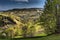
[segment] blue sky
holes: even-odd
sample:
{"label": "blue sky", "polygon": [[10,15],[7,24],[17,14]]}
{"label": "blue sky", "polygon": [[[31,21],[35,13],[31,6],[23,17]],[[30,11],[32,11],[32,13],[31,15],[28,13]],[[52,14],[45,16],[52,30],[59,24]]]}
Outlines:
{"label": "blue sky", "polygon": [[17,8],[43,8],[45,3],[45,0],[0,0],[0,10],[5,10]]}

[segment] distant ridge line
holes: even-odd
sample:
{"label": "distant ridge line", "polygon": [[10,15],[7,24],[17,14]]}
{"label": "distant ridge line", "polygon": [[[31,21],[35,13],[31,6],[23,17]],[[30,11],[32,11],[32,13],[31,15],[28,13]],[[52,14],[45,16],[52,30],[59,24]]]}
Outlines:
{"label": "distant ridge line", "polygon": [[1,12],[13,11],[17,11],[18,10],[18,11],[23,10],[37,10],[35,9],[43,10],[43,8],[23,8],[19,9],[20,8],[16,8],[12,9],[4,10],[0,11]]}

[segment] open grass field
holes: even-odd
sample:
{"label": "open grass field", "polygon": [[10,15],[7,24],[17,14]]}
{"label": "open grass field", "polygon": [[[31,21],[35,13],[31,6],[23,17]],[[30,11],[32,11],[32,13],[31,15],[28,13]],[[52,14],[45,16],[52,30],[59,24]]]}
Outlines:
{"label": "open grass field", "polygon": [[49,36],[43,37],[39,37],[31,38],[27,38],[15,39],[0,39],[1,40],[60,40],[60,34],[54,34]]}

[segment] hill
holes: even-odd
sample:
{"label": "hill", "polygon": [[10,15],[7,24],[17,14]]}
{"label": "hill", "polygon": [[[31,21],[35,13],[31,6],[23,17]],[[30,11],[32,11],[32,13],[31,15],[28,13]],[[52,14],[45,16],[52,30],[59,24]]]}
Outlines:
{"label": "hill", "polygon": [[38,8],[33,8],[29,9],[14,9],[5,11],[1,11],[0,14],[0,29],[1,33],[0,31],[1,35],[0,36],[2,36],[2,35],[6,37],[16,38],[24,36],[22,37],[28,37],[39,36],[43,36],[47,34],[44,33],[44,29],[43,26],[40,25],[40,22],[37,22],[40,20],[40,16],[43,12],[43,10]]}
{"label": "hill", "polygon": [[39,18],[41,14],[42,12],[43,14],[43,12],[42,8],[38,9],[40,8],[32,8],[30,9],[15,9],[3,11],[0,12],[0,14],[10,14],[19,16],[21,19],[22,20],[33,20],[31,19],[35,20],[39,19]]}

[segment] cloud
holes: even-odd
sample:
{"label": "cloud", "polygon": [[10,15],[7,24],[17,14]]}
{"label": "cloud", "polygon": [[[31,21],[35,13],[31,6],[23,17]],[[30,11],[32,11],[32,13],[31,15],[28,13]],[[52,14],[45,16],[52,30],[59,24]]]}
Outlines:
{"label": "cloud", "polygon": [[22,2],[28,2],[28,0],[13,0],[11,1]]}

